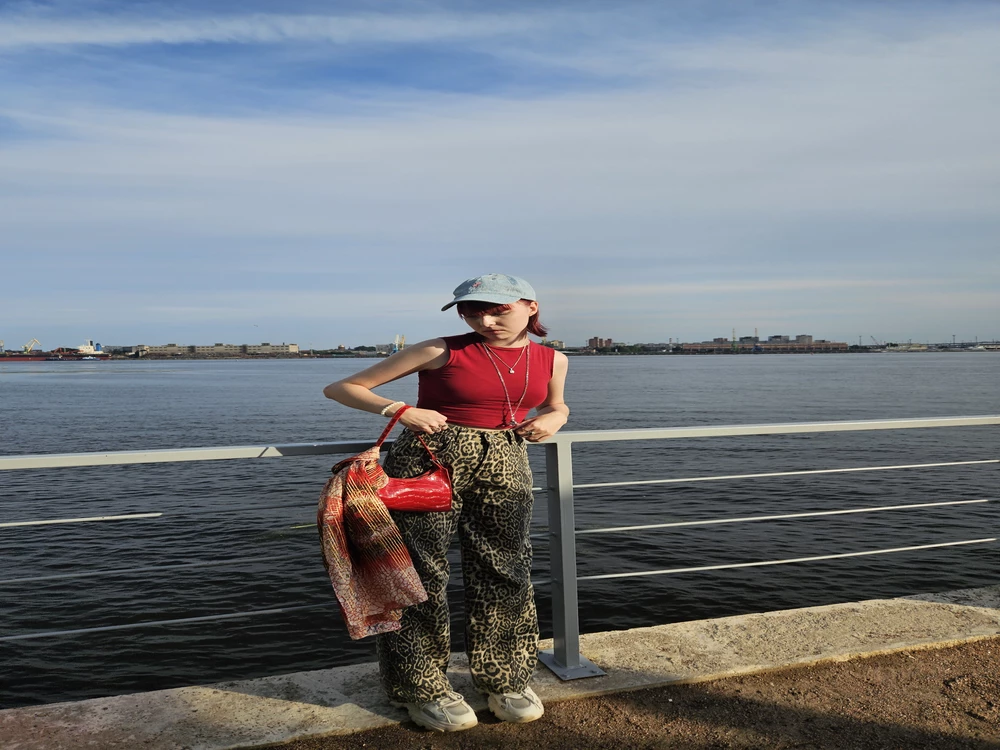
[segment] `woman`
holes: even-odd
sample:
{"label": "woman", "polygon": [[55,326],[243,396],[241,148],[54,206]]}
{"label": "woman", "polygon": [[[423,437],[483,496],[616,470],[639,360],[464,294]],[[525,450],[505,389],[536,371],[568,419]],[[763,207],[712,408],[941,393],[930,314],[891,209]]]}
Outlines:
{"label": "woman", "polygon": [[544,335],[533,288],[521,278],[491,273],[462,282],[443,311],[455,305],[471,333],[428,340],[405,349],[371,367],[326,387],[325,396],[348,406],[390,417],[404,405],[374,394],[376,386],[419,372],[418,401],[401,415],[400,422],[408,428],[392,446],[385,460],[386,473],[398,477],[416,476],[429,468],[428,455],[415,435],[420,432],[441,461],[451,469],[454,493],[452,510],[444,513],[393,513],[429,598],[425,603],[405,609],[399,631],[378,636],[377,647],[382,682],[392,702],[405,706],[417,725],[440,731],[456,731],[477,725],[476,713],[450,685],[446,673],[451,650],[446,589],[450,571],[446,553],[457,530],[461,543],[466,612],[466,645],[473,681],[479,691],[488,695],[489,709],[502,721],[531,722],[544,714],[541,702],[528,685],[537,659],[538,627],[530,579],[531,553],[529,534],[533,496],[525,442],[539,442],[555,434],[567,421],[569,410],[562,399],[568,362],[565,355],[530,341],[527,334]]}

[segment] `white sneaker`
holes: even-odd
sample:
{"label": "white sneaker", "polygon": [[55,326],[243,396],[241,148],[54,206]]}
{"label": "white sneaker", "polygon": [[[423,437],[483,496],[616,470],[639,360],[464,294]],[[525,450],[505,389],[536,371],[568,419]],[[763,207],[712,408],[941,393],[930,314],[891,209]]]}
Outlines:
{"label": "white sneaker", "polygon": [[460,731],[474,727],[479,723],[476,714],[460,694],[450,691],[446,696],[426,703],[402,703],[393,701],[393,705],[406,708],[412,720],[418,725],[427,729],[443,732]]}
{"label": "white sneaker", "polygon": [[537,720],[544,714],[544,709],[541,701],[530,687],[526,687],[522,693],[490,693],[488,699],[488,706],[495,716],[502,721],[517,723],[525,723]]}

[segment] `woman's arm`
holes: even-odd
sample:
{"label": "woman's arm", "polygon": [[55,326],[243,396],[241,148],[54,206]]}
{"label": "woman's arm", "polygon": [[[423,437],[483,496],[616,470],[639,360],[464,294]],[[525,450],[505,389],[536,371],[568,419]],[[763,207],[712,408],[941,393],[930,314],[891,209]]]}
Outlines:
{"label": "woman's arm", "polygon": [[568,369],[568,358],[563,353],[556,351],[554,355],[552,376],[548,384],[548,391],[546,399],[536,410],[536,415],[519,424],[515,429],[516,432],[530,442],[539,442],[552,436],[566,423],[570,412],[564,401],[564,394],[565,380]]}
{"label": "woman's arm", "polygon": [[[440,338],[421,342],[405,349],[359,372],[326,386],[323,391],[325,396],[349,407],[373,413],[379,413],[394,401],[373,393],[373,388],[425,369],[435,369],[447,363],[448,355],[447,344]],[[445,416],[433,410],[410,408],[401,416],[400,421],[403,425],[415,431],[431,433],[444,429],[447,420]],[[390,417],[401,407],[396,406],[385,413]]]}

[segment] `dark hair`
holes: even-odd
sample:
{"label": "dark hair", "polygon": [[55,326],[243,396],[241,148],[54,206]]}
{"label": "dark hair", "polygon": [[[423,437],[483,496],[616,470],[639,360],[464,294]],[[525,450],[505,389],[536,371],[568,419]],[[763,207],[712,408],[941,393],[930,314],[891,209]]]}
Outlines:
{"label": "dark hair", "polygon": [[[513,303],[507,304],[497,304],[492,302],[476,301],[462,301],[455,306],[460,317],[473,316],[494,315],[509,310],[513,307]],[[539,320],[539,315],[537,312],[529,317],[527,331],[535,336],[542,337],[548,335],[548,329]],[[529,303],[533,300],[521,299],[520,302]]]}

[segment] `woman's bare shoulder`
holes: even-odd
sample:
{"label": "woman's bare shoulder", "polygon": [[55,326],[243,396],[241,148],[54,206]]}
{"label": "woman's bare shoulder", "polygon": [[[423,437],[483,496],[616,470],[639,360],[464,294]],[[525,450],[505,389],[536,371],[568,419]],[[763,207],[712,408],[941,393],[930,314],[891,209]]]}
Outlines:
{"label": "woman's bare shoulder", "polygon": [[439,337],[421,341],[407,346],[397,354],[407,352],[416,353],[418,352],[437,355],[448,351],[447,343],[443,337]]}
{"label": "woman's bare shoulder", "polygon": [[370,389],[420,371],[439,368],[447,362],[448,352],[447,344],[443,338],[425,340],[406,347],[383,360],[346,378],[341,382],[361,385]]}
{"label": "woman's bare shoulder", "polygon": [[387,361],[393,361],[397,363],[405,363],[408,370],[433,369],[441,366],[446,362],[448,354],[448,345],[443,337],[439,337],[421,341],[408,346],[394,354]]}

